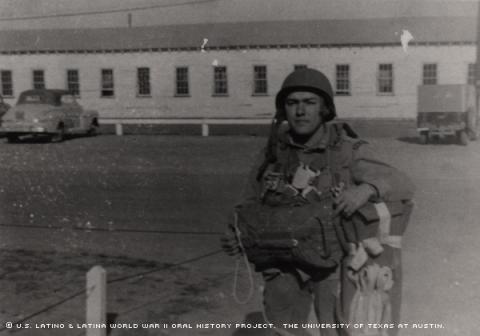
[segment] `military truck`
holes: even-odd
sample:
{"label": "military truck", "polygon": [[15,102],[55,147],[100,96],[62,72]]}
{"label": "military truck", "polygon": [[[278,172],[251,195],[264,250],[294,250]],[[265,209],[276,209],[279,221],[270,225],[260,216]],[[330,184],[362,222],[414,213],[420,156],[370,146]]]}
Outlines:
{"label": "military truck", "polygon": [[473,85],[461,84],[444,84],[440,85],[420,85],[418,88],[418,101],[417,130],[419,134],[421,143],[425,144],[435,139],[449,137],[454,137],[459,144],[464,145],[468,144],[469,140],[476,140],[477,136],[477,112],[475,106],[475,88]]}

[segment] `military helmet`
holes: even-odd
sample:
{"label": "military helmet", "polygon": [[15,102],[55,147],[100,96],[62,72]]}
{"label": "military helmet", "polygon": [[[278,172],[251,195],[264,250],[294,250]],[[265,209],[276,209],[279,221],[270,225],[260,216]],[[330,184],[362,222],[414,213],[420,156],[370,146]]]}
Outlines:
{"label": "military helmet", "polygon": [[303,68],[294,71],[288,75],[284,81],[280,90],[277,94],[275,103],[277,112],[275,118],[280,121],[286,119],[285,104],[285,99],[291,92],[298,91],[306,91],[315,93],[324,98],[325,103],[329,110],[329,113],[323,117],[324,121],[329,121],[335,118],[336,112],[333,97],[334,96],[332,87],[327,77],[321,72],[317,70],[309,68]]}

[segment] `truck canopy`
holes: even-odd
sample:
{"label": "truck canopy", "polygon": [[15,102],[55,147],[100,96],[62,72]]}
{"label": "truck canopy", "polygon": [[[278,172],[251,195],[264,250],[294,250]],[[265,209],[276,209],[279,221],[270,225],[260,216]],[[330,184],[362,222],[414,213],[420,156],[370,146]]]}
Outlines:
{"label": "truck canopy", "polygon": [[470,109],[475,109],[475,88],[473,85],[461,84],[443,84],[441,85],[420,85],[418,88],[418,113],[439,112],[466,112]]}

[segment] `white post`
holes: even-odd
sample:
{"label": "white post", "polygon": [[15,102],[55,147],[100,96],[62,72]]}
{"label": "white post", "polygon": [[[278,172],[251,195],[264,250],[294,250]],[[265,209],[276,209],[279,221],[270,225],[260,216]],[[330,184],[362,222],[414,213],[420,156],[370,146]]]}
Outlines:
{"label": "white post", "polygon": [[[86,293],[86,324],[94,324],[99,326],[106,325],[106,270],[102,267],[97,265],[91,268],[87,274]],[[98,327],[100,328],[86,328],[86,336],[106,336],[107,328]]]}
{"label": "white post", "polygon": [[204,121],[202,123],[202,136],[209,136],[209,128],[208,124]]}
{"label": "white post", "polygon": [[116,123],[115,126],[116,131],[116,135],[120,136],[123,135],[123,127],[121,123]]}

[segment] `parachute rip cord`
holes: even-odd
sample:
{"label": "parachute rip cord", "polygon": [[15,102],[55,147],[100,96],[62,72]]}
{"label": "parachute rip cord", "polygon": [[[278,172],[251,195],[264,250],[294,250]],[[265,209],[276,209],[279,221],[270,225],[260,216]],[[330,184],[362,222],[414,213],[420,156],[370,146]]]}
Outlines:
{"label": "parachute rip cord", "polygon": [[[232,291],[232,295],[236,303],[241,304],[245,304],[249,302],[253,296],[254,292],[254,284],[252,271],[246,254],[245,249],[240,238],[241,234],[240,230],[238,228],[238,214],[234,211],[234,225],[235,235],[239,245],[241,256],[238,256],[236,261],[235,268],[234,278]],[[244,262],[246,267],[249,283],[249,288],[248,293],[245,300],[241,300],[238,295],[238,288],[239,268],[242,261]]]}

